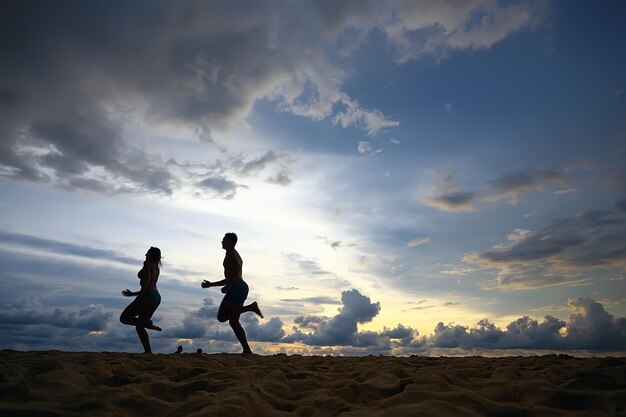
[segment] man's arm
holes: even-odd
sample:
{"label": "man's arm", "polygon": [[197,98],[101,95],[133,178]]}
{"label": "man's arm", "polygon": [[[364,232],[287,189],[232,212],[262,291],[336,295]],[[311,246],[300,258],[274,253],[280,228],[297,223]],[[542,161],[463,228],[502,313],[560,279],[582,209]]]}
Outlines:
{"label": "man's arm", "polygon": [[231,253],[226,253],[224,261],[224,279],[219,281],[213,282],[206,280],[201,284],[202,288],[208,288],[214,286],[224,286],[222,292],[227,292],[230,288],[235,280],[240,277],[241,273],[241,266],[235,254]]}

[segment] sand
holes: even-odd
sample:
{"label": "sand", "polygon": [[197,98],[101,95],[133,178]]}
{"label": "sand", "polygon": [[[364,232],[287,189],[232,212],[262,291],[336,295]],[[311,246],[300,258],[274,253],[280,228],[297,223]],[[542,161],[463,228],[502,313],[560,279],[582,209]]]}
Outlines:
{"label": "sand", "polygon": [[0,416],[228,416],[475,416],[626,416],[626,358],[577,358],[561,355],[495,358],[365,357],[245,356],[229,354],[208,354],[152,355],[116,353],[21,352],[4,350],[0,352]]}

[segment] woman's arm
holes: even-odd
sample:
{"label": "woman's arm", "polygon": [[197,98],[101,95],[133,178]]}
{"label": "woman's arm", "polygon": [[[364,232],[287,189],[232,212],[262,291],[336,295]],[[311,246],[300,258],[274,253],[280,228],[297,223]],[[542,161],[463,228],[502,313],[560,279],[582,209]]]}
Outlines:
{"label": "woman's arm", "polygon": [[207,280],[203,280],[202,284],[201,282],[201,287],[204,288],[208,288],[214,286],[220,286],[225,285],[229,282],[225,279],[222,280],[214,282],[211,282]]}

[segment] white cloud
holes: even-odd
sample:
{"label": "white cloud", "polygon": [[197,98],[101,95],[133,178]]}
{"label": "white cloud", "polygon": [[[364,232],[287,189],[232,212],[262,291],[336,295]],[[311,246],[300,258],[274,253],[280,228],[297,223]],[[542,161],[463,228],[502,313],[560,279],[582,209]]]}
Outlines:
{"label": "white cloud", "polygon": [[410,247],[416,247],[427,243],[430,242],[431,238],[429,237],[420,237],[422,238],[417,238],[407,242],[407,246]]}
{"label": "white cloud", "polygon": [[365,141],[360,141],[358,142],[358,146],[357,148],[359,153],[364,155],[373,156],[377,155],[383,152],[383,148],[375,149],[373,148],[369,142]]}

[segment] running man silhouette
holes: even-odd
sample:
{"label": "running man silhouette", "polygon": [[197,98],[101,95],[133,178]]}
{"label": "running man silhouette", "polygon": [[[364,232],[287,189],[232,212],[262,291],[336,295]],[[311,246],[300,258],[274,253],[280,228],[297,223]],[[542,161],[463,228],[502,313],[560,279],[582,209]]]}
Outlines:
{"label": "running man silhouette", "polygon": [[202,288],[208,288],[214,286],[223,286],[221,290],[225,295],[220,305],[217,317],[218,321],[223,322],[228,321],[243,349],[243,354],[253,354],[248,344],[245,332],[239,321],[240,315],[245,312],[254,312],[262,318],[264,318],[256,302],[244,306],[244,302],[248,296],[249,288],[247,284],[242,277],[242,266],[243,262],[241,257],[235,248],[238,239],[236,233],[226,233],[222,241],[222,247],[226,252],[223,263],[225,279],[215,282],[204,280],[201,285]]}
{"label": "running man silhouette", "polygon": [[122,293],[126,297],[137,296],[125,309],[121,314],[120,320],[123,324],[135,326],[136,330],[144,349],[144,353],[152,353],[151,349],[150,340],[146,329],[161,331],[161,328],[153,324],[151,318],[161,302],[161,297],[156,285],[160,272],[159,267],[161,263],[161,252],[159,248],[155,247],[150,247],[145,256],[145,260],[142,268],[137,274],[140,281],[141,290],[136,292],[125,289]]}

